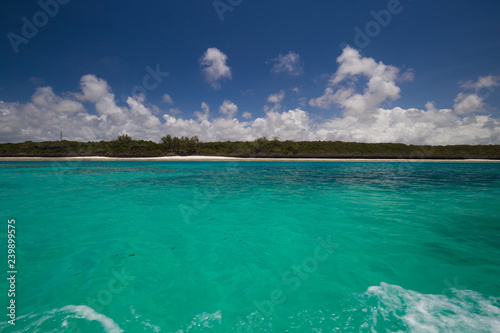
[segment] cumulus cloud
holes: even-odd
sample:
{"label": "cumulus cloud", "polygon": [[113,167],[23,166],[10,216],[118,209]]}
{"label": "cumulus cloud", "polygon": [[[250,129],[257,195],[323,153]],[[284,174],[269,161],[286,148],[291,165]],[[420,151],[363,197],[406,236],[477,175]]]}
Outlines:
{"label": "cumulus cloud", "polygon": [[[133,99],[137,100],[138,102],[143,103],[146,101],[146,97],[143,93],[139,93],[134,95],[133,94]],[[126,97],[124,101],[126,101],[127,98]]]}
{"label": "cumulus cloud", "polygon": [[[337,60],[339,67],[337,71],[331,78],[329,82],[329,87],[326,88],[323,95],[317,98],[310,100],[309,105],[327,109],[336,104],[344,109],[344,115],[350,115],[361,116],[368,115],[381,105],[382,102],[389,100],[395,100],[399,98],[400,88],[395,84],[400,72],[398,68],[378,62],[378,63],[372,58],[362,57],[359,51],[347,46]],[[359,76],[365,77],[368,81],[367,86],[362,93],[357,93],[353,86]],[[347,85],[338,85],[341,83],[347,83]]]}
{"label": "cumulus cloud", "polygon": [[[115,101],[115,96],[105,80],[98,78],[93,75],[84,75],[80,81],[81,93],[68,93],[66,98],[55,94],[50,87],[38,88],[32,97],[32,102],[24,104],[0,102],[1,123],[5,125],[0,136],[1,141],[12,142],[31,140],[41,141],[48,140],[56,140],[61,130],[65,138],[79,141],[115,139],[119,134],[126,133],[137,138],[156,140],[161,133],[161,123],[158,117],[153,114],[153,108],[145,106],[140,98],[136,99],[128,97],[126,107],[118,107]],[[86,101],[94,104],[97,114],[91,114],[84,108],[80,101]]]}
{"label": "cumulus cloud", "polygon": [[86,110],[85,109],[81,102],[65,99],[55,95],[51,87],[42,87],[37,89],[32,97],[32,103],[43,110],[52,110],[59,113],[73,113]]}
{"label": "cumulus cloud", "polygon": [[[127,97],[125,106],[118,106],[111,88],[105,80],[90,74],[80,78],[80,92],[55,93],[51,87],[37,87],[30,101],[26,103],[0,101],[0,142],[8,142],[58,140],[60,130],[66,139],[81,141],[107,140],[114,139],[120,134],[126,133],[136,139],[159,141],[162,136],[169,134],[176,136],[198,136],[202,141],[251,140],[264,136],[270,138],[278,135],[283,140],[322,140],[368,142],[399,142],[409,144],[447,145],[452,144],[500,144],[500,121],[483,112],[489,108],[484,99],[478,92],[462,92],[450,103],[451,108],[439,109],[432,101],[426,104],[425,109],[392,107],[381,107],[382,103],[399,97],[400,90],[395,83],[400,76],[398,69],[362,56],[354,50],[347,47],[338,59],[339,67],[336,73],[332,76],[323,96],[310,100],[309,105],[327,108],[334,104],[343,108],[343,115],[321,120],[302,108],[285,111],[275,108],[283,102],[285,95],[284,91],[269,95],[266,101],[275,106],[267,109],[264,116],[253,119],[249,112],[244,112],[240,120],[234,117],[238,111],[238,106],[226,98],[219,108],[220,115],[211,117],[209,106],[204,101],[201,105],[201,111],[194,112],[194,119],[183,119],[175,111],[164,115],[157,106],[146,104],[141,96]],[[494,78],[483,77],[475,81],[461,83],[464,89],[491,88],[497,84]],[[366,79],[366,84],[362,92],[356,92],[355,79],[360,76]],[[85,109],[83,102],[93,105],[95,112]]]}
{"label": "cumulus cloud", "polygon": [[427,110],[394,108],[390,109],[378,108],[368,117],[360,117],[351,115],[329,119],[321,122],[313,122],[308,111],[296,109],[283,112],[270,110],[262,117],[250,120],[248,113],[243,114],[244,122],[233,117],[238,107],[226,99],[219,110],[225,117],[209,119],[209,106],[203,102],[201,107],[204,112],[196,112],[197,119],[184,119],[168,114],[163,115],[162,120],[152,114],[151,107],[131,97],[127,98],[127,106],[120,108],[114,103],[114,96],[109,90],[95,103],[98,114],[94,115],[83,109],[79,108],[73,112],[68,112],[60,107],[66,99],[60,96],[54,95],[56,102],[35,104],[31,102],[25,104],[0,102],[0,141],[5,142],[57,140],[61,129],[66,139],[79,141],[115,139],[120,133],[126,133],[137,139],[143,139],[157,141],[167,133],[177,136],[197,136],[204,141],[235,140],[252,140],[264,136],[269,137],[278,136],[283,140],[333,140],[367,142],[400,142],[410,144],[500,144],[500,121],[489,116],[471,114],[465,117],[450,109],[437,109],[432,102],[427,103]]}
{"label": "cumulus cloud", "polygon": [[461,118],[450,109],[438,109],[433,108],[426,110],[396,108],[390,109],[378,108],[370,118],[363,118],[352,116],[332,119],[320,125],[317,131],[320,140],[332,140],[366,142],[400,142],[410,144],[446,145],[451,144],[487,144],[498,143],[500,138],[500,121],[487,116],[471,115],[465,118]]}
{"label": "cumulus cloud", "polygon": [[[352,90],[338,90],[336,93],[332,88],[328,87],[325,90],[323,95],[319,97],[311,99],[309,102],[309,106],[319,107],[325,109],[329,109],[332,105],[341,100],[345,100],[347,96],[352,95]],[[343,93],[344,97],[340,98]]]}
{"label": "cumulus cloud", "polygon": [[284,90],[280,90],[278,93],[272,94],[268,96],[267,101],[269,103],[275,104],[271,106],[267,105],[264,106],[264,110],[265,112],[272,111],[277,111],[282,109],[282,105],[281,104],[284,99],[285,95],[285,94]]}
{"label": "cumulus cloud", "polygon": [[165,116],[169,133],[173,133],[180,136],[183,135],[191,136],[195,134],[203,141],[232,140],[253,140],[257,138],[265,136],[269,138],[276,135],[283,139],[309,140],[313,134],[309,118],[307,112],[299,109],[285,112],[268,112],[265,117],[247,121],[241,122],[236,118],[231,119],[227,118],[217,118],[210,121],[205,121],[199,122],[192,120],[179,119],[169,116]]}
{"label": "cumulus cloud", "polygon": [[222,105],[220,106],[219,111],[222,114],[227,115],[225,116],[229,119],[232,119],[235,115],[237,113],[238,109],[237,105],[232,102],[229,100],[224,100]]}
{"label": "cumulus cloud", "polygon": [[291,76],[298,76],[303,74],[303,67],[301,58],[299,54],[289,50],[289,53],[285,55],[278,54],[280,55],[276,58],[271,60],[274,64],[270,71],[274,73],[279,73],[284,72]]}
{"label": "cumulus cloud", "polygon": [[174,104],[173,100],[169,94],[164,94],[162,99],[162,103],[163,102],[167,104],[172,104],[170,105]]}
{"label": "cumulus cloud", "polygon": [[485,102],[484,104],[483,99],[476,94],[467,94],[462,92],[457,95],[454,101],[454,109],[455,113],[460,115],[470,113],[479,113],[485,111]]}
{"label": "cumulus cloud", "polygon": [[80,81],[80,87],[83,93],[84,94],[74,94],[77,98],[83,101],[96,102],[100,100],[101,98],[109,93],[111,89],[110,88],[105,80],[98,78],[95,75],[89,74],[83,76]]}
{"label": "cumulus cloud", "polygon": [[227,56],[218,49],[216,48],[208,48],[204,55],[200,58],[199,62],[201,66],[205,66],[202,70],[208,83],[215,89],[220,89],[220,80],[227,79],[231,80],[232,78],[231,68],[226,65]]}
{"label": "cumulus cloud", "polygon": [[200,122],[204,121],[208,121],[209,115],[209,106],[207,103],[203,102],[202,101],[201,107],[202,111],[195,111],[195,114]]}

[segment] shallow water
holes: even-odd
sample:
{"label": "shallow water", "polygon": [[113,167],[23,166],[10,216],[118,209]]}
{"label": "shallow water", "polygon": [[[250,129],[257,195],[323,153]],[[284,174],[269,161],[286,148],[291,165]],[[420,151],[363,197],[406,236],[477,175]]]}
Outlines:
{"label": "shallow water", "polygon": [[[1,237],[6,260],[7,219],[16,219],[17,263],[16,297],[17,323],[15,328],[3,321],[0,326],[6,332],[378,332],[498,332],[500,328],[500,164],[480,163],[260,162],[74,162],[0,162],[0,205],[5,225]],[[8,291],[8,283],[3,279],[0,290]]]}

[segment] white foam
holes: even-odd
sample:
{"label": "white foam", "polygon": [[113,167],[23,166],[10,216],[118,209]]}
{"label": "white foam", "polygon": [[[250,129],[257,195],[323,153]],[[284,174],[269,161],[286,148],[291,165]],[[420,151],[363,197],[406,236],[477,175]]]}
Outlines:
{"label": "white foam", "polygon": [[176,331],[176,333],[180,333],[189,332],[193,328],[213,328],[213,325],[216,321],[220,326],[222,318],[221,312],[219,309],[217,312],[211,313],[204,312],[196,315],[187,326],[185,330],[181,329]]}
{"label": "white foam", "polygon": [[[98,321],[103,327],[106,333],[120,333],[124,332],[112,319],[104,315],[85,305],[68,305],[59,309],[55,309],[39,314],[31,314],[18,317],[16,321],[16,327],[27,325],[23,328],[19,328],[24,332],[38,333],[45,322],[53,320],[60,321],[63,328],[68,326],[68,318],[73,318],[84,319],[90,321]],[[21,322],[27,320],[30,322],[25,323]]]}
{"label": "white foam", "polygon": [[142,315],[137,313],[136,309],[132,306],[130,306],[130,310],[132,315],[133,315],[136,320],[141,320],[141,324],[146,327],[147,327],[153,331],[154,332],[159,332],[161,331],[160,327],[151,323],[149,319],[144,319],[146,320],[139,319],[143,316]]}
{"label": "white foam", "polygon": [[[383,321],[389,318],[396,318],[403,322],[411,332],[500,332],[500,310],[498,300],[492,297],[487,298],[476,292],[468,290],[452,290],[452,295],[448,297],[444,295],[422,294],[415,291],[405,289],[399,286],[383,283],[379,286],[371,286],[363,295],[365,300],[364,305],[368,308],[369,316],[368,320],[374,329],[379,321]],[[375,307],[369,306],[376,303]]]}
{"label": "white foam", "polygon": [[98,321],[104,328],[107,333],[120,333],[124,332],[112,319],[104,315],[97,312],[93,309],[88,306],[84,305],[69,305],[59,309],[59,311],[72,312],[78,317],[76,318],[82,318],[91,321]]}

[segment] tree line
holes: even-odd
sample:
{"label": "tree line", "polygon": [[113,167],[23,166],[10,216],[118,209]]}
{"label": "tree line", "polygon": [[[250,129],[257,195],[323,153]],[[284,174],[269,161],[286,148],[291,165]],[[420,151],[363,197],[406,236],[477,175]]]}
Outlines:
{"label": "tree line", "polygon": [[270,140],[264,137],[251,141],[202,142],[195,136],[191,137],[183,136],[179,137],[168,135],[162,137],[160,143],[142,140],[133,140],[128,134],[121,134],[116,140],[91,142],[61,141],[10,143],[0,144],[0,157],[59,157],[82,156],[135,157],[152,157],[177,155],[186,156],[190,155],[269,158],[389,158],[412,159],[426,158],[433,159],[466,159],[471,158],[500,159],[500,145],[451,145],[445,146],[411,145],[396,143],[364,143],[333,141],[295,141],[291,140],[281,141],[276,137]]}

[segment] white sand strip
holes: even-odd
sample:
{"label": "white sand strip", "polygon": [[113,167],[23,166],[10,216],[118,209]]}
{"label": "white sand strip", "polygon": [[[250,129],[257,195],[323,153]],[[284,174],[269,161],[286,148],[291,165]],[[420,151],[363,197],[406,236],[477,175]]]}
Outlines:
{"label": "white sand strip", "polygon": [[476,159],[465,159],[461,160],[445,159],[384,159],[354,158],[350,159],[342,158],[244,158],[234,157],[212,156],[168,156],[144,158],[126,157],[122,158],[97,156],[82,156],[80,157],[0,157],[0,162],[3,161],[234,161],[258,161],[297,162],[301,161],[308,162],[407,162],[411,163],[426,162],[447,162],[464,163],[483,162],[500,163],[500,160]]}

